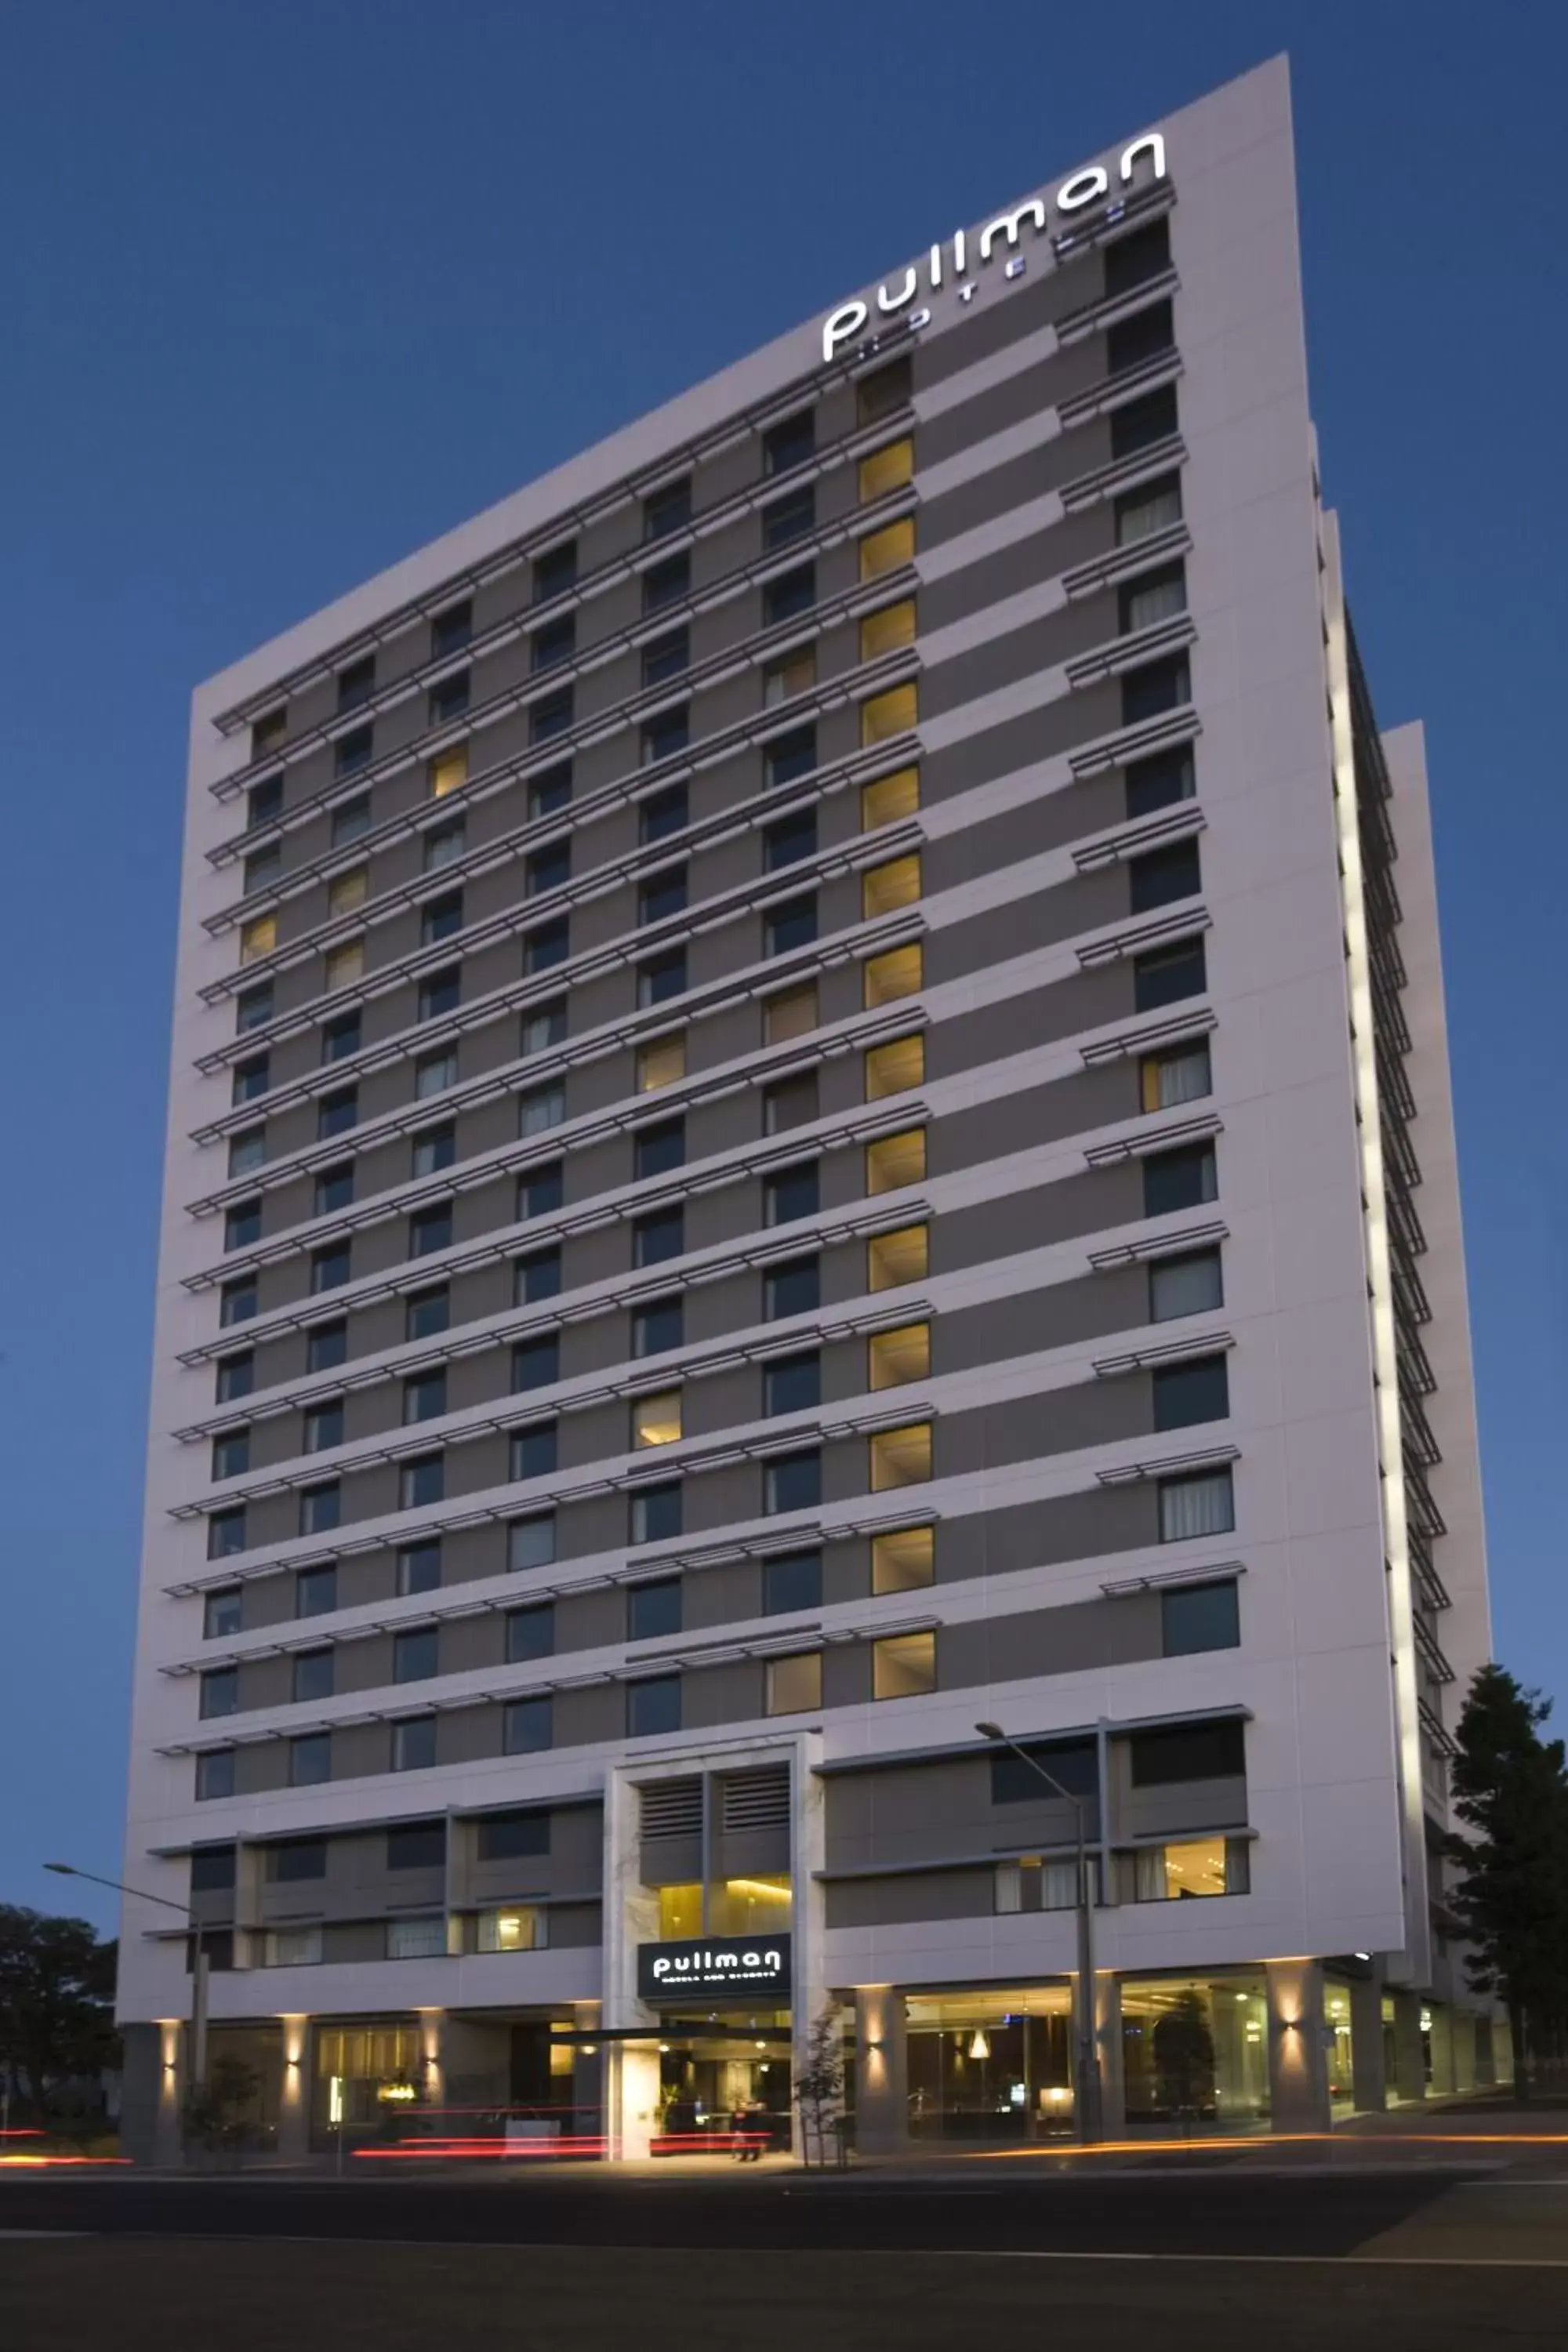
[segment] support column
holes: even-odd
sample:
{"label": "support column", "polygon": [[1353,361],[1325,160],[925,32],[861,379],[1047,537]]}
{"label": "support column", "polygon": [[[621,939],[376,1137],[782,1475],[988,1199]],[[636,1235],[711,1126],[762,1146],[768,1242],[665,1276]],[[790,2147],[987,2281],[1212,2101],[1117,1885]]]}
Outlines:
{"label": "support column", "polygon": [[282,2015],[282,2059],[278,2131],[278,2155],[284,2162],[303,2163],[309,2156],[310,2091],[310,2018],[303,2013]]}
{"label": "support column", "polygon": [[1324,2037],[1323,1979],[1321,1963],[1312,1958],[1269,1961],[1267,1966],[1271,2128],[1276,2132],[1328,2132],[1331,2121],[1329,2074]]}
{"label": "support column", "polygon": [[1458,2086],[1457,2080],[1454,2044],[1455,2016],[1451,2005],[1430,2003],[1432,2070],[1431,2091],[1434,2096],[1450,2095]]}
{"label": "support column", "polygon": [[[574,2114],[571,2122],[574,2136],[589,2138],[604,2135],[606,2156],[615,2155],[615,2126],[610,2101],[611,2079],[603,2042],[576,2044],[572,2076]],[[572,2020],[578,2033],[596,2033],[603,2030],[604,2017],[598,2002],[574,2002]]]}
{"label": "support column", "polygon": [[183,2155],[182,2111],[188,2084],[184,2058],[187,2040],[181,2021],[160,2021],[157,2026],[159,2073],[153,2138],[154,2162],[161,2166],[179,2165]]}
{"label": "support column", "polygon": [[856,1988],[856,2146],[862,2154],[896,2154],[908,2146],[907,2032],[904,2002],[899,1989],[886,1985]]}
{"label": "support column", "polygon": [[1356,2112],[1379,2112],[1387,2105],[1382,2015],[1382,1987],[1375,1979],[1352,1980],[1349,1986],[1352,2045],[1352,2100]]}
{"label": "support column", "polygon": [[1400,2104],[1424,2101],[1426,2095],[1425,2062],[1420,2026],[1421,1998],[1415,1993],[1397,1989],[1394,1993],[1394,2097]]}
{"label": "support column", "polygon": [[1456,2005],[1451,2011],[1451,2039],[1453,2071],[1453,2087],[1457,2093],[1467,2094],[1477,2088],[1477,2021],[1473,2013]]}
{"label": "support column", "polygon": [[1120,1979],[1108,1972],[1100,1972],[1097,1977],[1096,2027],[1100,2065],[1102,2130],[1107,2141],[1125,2137],[1126,2118],[1121,1987]]}
{"label": "support column", "polygon": [[618,2117],[612,2153],[624,2161],[642,2161],[650,2158],[652,2139],[659,2129],[660,2056],[656,2043],[640,2042],[618,2044],[608,2055],[606,2069],[611,2111]]}
{"label": "support column", "polygon": [[416,2011],[419,2030],[421,2074],[420,2087],[423,2102],[429,2107],[438,2108],[447,2105],[447,2097],[443,2053],[444,2011],[439,2008],[426,2008]]}

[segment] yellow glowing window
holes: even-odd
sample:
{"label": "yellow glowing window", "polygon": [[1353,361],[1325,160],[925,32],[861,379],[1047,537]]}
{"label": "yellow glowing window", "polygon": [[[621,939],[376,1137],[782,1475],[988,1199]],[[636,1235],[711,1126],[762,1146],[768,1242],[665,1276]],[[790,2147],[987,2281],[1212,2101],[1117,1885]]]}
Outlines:
{"label": "yellow glowing window", "polygon": [[929,1270],[929,1226],[918,1224],[873,1237],[868,1244],[868,1287],[875,1293],[926,1278]]}
{"label": "yellow glowing window", "polygon": [[932,1423],[921,1423],[876,1433],[869,1441],[870,1491],[877,1492],[928,1482],[932,1474]]}
{"label": "yellow glowing window", "polygon": [[923,983],[923,951],[919,942],[868,960],[864,970],[864,1004],[868,1011],[919,992]]}
{"label": "yellow glowing window", "polygon": [[912,438],[906,436],[863,458],[858,467],[858,495],[860,503],[868,503],[909,484],[912,480],[914,455]]}
{"label": "yellow glowing window", "polygon": [[330,915],[336,916],[356,909],[365,904],[369,889],[368,867],[363,866],[336,876],[330,883],[328,894],[328,910]]}
{"label": "yellow glowing window", "polygon": [[865,1100],[877,1101],[922,1084],[925,1074],[924,1037],[918,1034],[879,1045],[865,1054]]}
{"label": "yellow glowing window", "polygon": [[633,1445],[638,1449],[664,1445],[679,1441],[682,1435],[682,1398],[680,1390],[670,1390],[635,1400],[632,1408]]}
{"label": "yellow glowing window", "polygon": [[934,1531],[929,1528],[913,1528],[878,1534],[872,1541],[872,1591],[880,1594],[930,1586],[934,1580]]}
{"label": "yellow glowing window", "polygon": [[867,582],[911,562],[915,552],[915,529],[913,517],[904,517],[868,535],[860,543],[859,579]]}
{"label": "yellow glowing window", "polygon": [[859,641],[859,658],[863,664],[913,643],[917,633],[916,605],[913,599],[906,599],[865,617],[860,624]]}
{"label": "yellow glowing window", "polygon": [[923,883],[921,854],[911,853],[866,871],[862,882],[862,915],[867,919],[877,918],[920,900]]}
{"label": "yellow glowing window", "polygon": [[276,948],[278,937],[277,918],[273,913],[254,918],[241,928],[239,961],[243,966],[268,954]]}
{"label": "yellow glowing window", "polygon": [[766,1675],[766,1712],[770,1717],[816,1710],[822,1706],[822,1657],[819,1652],[810,1652],[768,1661]]}
{"label": "yellow glowing window", "polygon": [[815,647],[808,647],[763,670],[763,702],[765,707],[782,702],[809,690],[816,682],[816,659]]}
{"label": "yellow glowing window", "polygon": [[868,832],[915,814],[920,806],[920,776],[918,768],[910,767],[896,771],[864,786],[861,797],[861,831]]}
{"label": "yellow glowing window", "polygon": [[458,790],[467,783],[468,772],[468,746],[461,745],[428,763],[427,772],[429,795],[437,799],[443,798]]}
{"label": "yellow glowing window", "polygon": [[1160,1849],[1162,1892],[1166,1898],[1224,1895],[1226,1891],[1226,1850],[1224,1839],[1206,1839],[1200,1841],[1171,1844]]}
{"label": "yellow glowing window", "polygon": [[329,951],[324,958],[324,985],[331,992],[351,984],[362,978],[365,966],[365,942],[362,937],[343,943]]}
{"label": "yellow glowing window", "polygon": [[886,1637],[873,1643],[873,1695],[876,1699],[889,1699],[926,1694],[936,1689],[936,1660],[934,1630]]}
{"label": "yellow glowing window", "polygon": [[679,1939],[700,1936],[702,1932],[702,1889],[700,1884],[668,1885],[659,1889],[659,1934],[662,1940]]}
{"label": "yellow glowing window", "polygon": [[918,695],[916,684],[911,681],[873,698],[863,705],[861,710],[861,742],[863,748],[870,748],[912,730],[918,722]]}
{"label": "yellow glowing window", "polygon": [[815,982],[789,991],[767,1000],[763,1008],[764,1042],[770,1045],[783,1043],[808,1034],[819,1025],[817,991]]}
{"label": "yellow glowing window", "polygon": [[926,1378],[931,1372],[931,1331],[928,1324],[923,1322],[873,1335],[868,1343],[868,1386],[873,1391]]}
{"label": "yellow glowing window", "polygon": [[686,1037],[683,1032],[652,1041],[638,1050],[637,1069],[638,1092],[648,1092],[659,1090],[683,1078],[686,1074]]}
{"label": "yellow glowing window", "polygon": [[865,1192],[869,1197],[924,1181],[927,1164],[925,1129],[916,1129],[879,1139],[866,1148]]}
{"label": "yellow glowing window", "polygon": [[533,1907],[517,1907],[480,1913],[478,1923],[477,1946],[479,1952],[508,1952],[534,1949],[544,1945],[543,1915]]}

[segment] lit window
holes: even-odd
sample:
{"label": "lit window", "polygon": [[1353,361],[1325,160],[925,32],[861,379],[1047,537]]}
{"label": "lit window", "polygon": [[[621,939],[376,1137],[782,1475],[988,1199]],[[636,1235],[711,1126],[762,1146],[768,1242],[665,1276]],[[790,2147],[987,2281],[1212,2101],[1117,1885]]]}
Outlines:
{"label": "lit window", "polygon": [[369,893],[369,868],[363,866],[335,876],[328,886],[328,914],[334,917],[358,908],[365,903]]}
{"label": "lit window", "polygon": [[859,579],[866,582],[913,562],[915,551],[915,526],[912,517],[905,517],[869,535],[859,543]]}
{"label": "lit window", "polygon": [[1213,1089],[1210,1048],[1205,1041],[1144,1056],[1140,1065],[1141,1108],[1146,1112],[1166,1108],[1209,1095]]}
{"label": "lit window", "polygon": [[867,663],[913,643],[917,633],[916,605],[913,599],[906,599],[868,616],[861,621],[859,634],[859,660]]}
{"label": "lit window", "polygon": [[816,1710],[821,1706],[823,1681],[821,1652],[808,1652],[767,1662],[765,1712],[770,1716],[781,1716]]}
{"label": "lit window", "polygon": [[936,1688],[936,1646],[933,1630],[885,1637],[872,1643],[873,1696],[877,1700],[894,1699],[930,1693]]}
{"label": "lit window", "polygon": [[481,1953],[504,1953],[544,1948],[548,1946],[547,1911],[530,1906],[479,1913],[477,1924],[477,1950]]}
{"label": "lit window", "polygon": [[278,930],[277,917],[273,914],[266,914],[253,919],[242,927],[240,934],[240,962],[243,966],[271,953],[277,946]]}
{"label": "lit window", "polygon": [[1139,1850],[1134,1855],[1134,1900],[1141,1902],[1219,1895],[1246,1889],[1234,1885],[1226,1864],[1230,1843],[1223,1837],[1210,1837]]}
{"label": "lit window", "polygon": [[809,1034],[818,1026],[819,1019],[816,983],[811,982],[766,1000],[763,1006],[763,1042],[769,1045],[778,1045]]}
{"label": "lit window", "polygon": [[868,1102],[882,1099],[921,1084],[925,1076],[924,1037],[919,1034],[893,1040],[868,1051],[865,1055],[865,1097]]}
{"label": "lit window", "polygon": [[907,436],[863,458],[858,466],[858,496],[860,504],[868,503],[909,484],[913,479],[913,438]]}
{"label": "lit window", "polygon": [[929,1324],[923,1322],[873,1335],[868,1343],[868,1386],[874,1391],[928,1377],[931,1370],[931,1335]]}
{"label": "lit window", "polygon": [[682,1393],[678,1388],[635,1400],[632,1408],[632,1436],[634,1447],[639,1449],[664,1445],[679,1441],[682,1435]]}
{"label": "lit window", "polygon": [[860,740],[863,748],[870,748],[912,730],[918,722],[918,688],[912,680],[870,698],[861,708]]}
{"label": "lit window", "polygon": [[926,1134],[921,1128],[881,1138],[865,1148],[865,1191],[868,1198],[925,1180],[927,1164]]}
{"label": "lit window", "polygon": [[920,775],[918,768],[907,767],[878,779],[863,787],[861,797],[861,831],[868,832],[916,814],[920,806]]}
{"label": "lit window", "polygon": [[882,1594],[929,1586],[934,1580],[934,1533],[931,1528],[912,1528],[877,1534],[872,1540],[872,1593]]}
{"label": "lit window", "polygon": [[923,983],[923,950],[918,942],[868,960],[864,968],[864,1005],[868,1011],[919,992]]}
{"label": "lit window", "polygon": [[866,871],[862,880],[863,916],[868,920],[920,900],[922,892],[921,861],[919,853],[912,853]]}
{"label": "lit window", "polygon": [[868,1244],[868,1287],[874,1293],[925,1279],[929,1272],[929,1227],[921,1223],[874,1237]]}
{"label": "lit window", "polygon": [[764,707],[771,707],[810,690],[816,683],[816,656],[814,646],[795,653],[763,670],[763,700]]}
{"label": "lit window", "polygon": [[324,988],[329,992],[355,983],[363,977],[365,966],[365,941],[362,937],[344,943],[328,951],[324,959],[323,972]]}
{"label": "lit window", "polygon": [[921,1423],[876,1433],[869,1441],[870,1490],[877,1492],[928,1482],[932,1475],[932,1423]]}
{"label": "lit window", "polygon": [[428,795],[434,799],[441,799],[461,789],[468,781],[468,761],[467,745],[460,745],[430,762],[427,769]]}
{"label": "lit window", "polygon": [[686,1039],[684,1032],[653,1041],[640,1048],[637,1055],[637,1080],[638,1091],[644,1093],[661,1090],[686,1076]]}

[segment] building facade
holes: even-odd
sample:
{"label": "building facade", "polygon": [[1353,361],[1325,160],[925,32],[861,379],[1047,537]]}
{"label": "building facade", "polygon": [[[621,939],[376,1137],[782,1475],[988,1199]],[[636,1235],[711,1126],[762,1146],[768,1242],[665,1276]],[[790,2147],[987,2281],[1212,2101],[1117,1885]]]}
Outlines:
{"label": "building facade", "polygon": [[[1500,2030],[1462,1990],[1436,1859],[1457,1693],[1489,1650],[1486,1574],[1422,734],[1377,730],[1309,422],[1287,69],[1277,60],[1047,186],[603,443],[235,666],[195,697],[125,1878],[191,1912],[212,1966],[210,2049],[251,2067],[258,2121],[284,2150],[409,2133],[641,2152],[695,2144],[741,2105],[780,2137],[817,2020],[842,2027],[860,2142],[1037,2136],[1073,2125],[1077,1827],[1095,1885],[1093,2018],[1107,2126],[1302,2125],[1489,2078],[1507,2063]],[[121,1991],[132,2145],[168,2147],[190,2074],[191,1937],[174,1916],[128,1905]]]}

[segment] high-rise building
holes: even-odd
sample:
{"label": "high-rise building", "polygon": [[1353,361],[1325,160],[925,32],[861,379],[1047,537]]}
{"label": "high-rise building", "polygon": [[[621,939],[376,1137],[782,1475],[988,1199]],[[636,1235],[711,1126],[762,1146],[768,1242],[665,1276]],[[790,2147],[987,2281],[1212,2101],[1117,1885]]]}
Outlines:
{"label": "high-rise building", "polygon": [[786,2130],[794,2069],[825,2011],[845,2023],[861,2145],[1069,2128],[1088,2083],[1074,2051],[1079,1831],[1093,1900],[1093,2059],[1109,2129],[1184,2114],[1298,2126],[1505,2069],[1500,2026],[1463,1990],[1437,1859],[1457,1692],[1488,1651],[1487,1591],[1423,736],[1379,730],[1344,604],[1338,526],[1321,502],[1307,388],[1287,69],[1272,62],[963,232],[455,530],[200,688],[193,724],[126,1877],[177,1911],[128,1906],[121,1989],[132,2143],[166,2147],[194,2062],[189,1905],[211,1969],[208,2048],[254,2070],[258,2127],[296,2151],[342,2132],[477,2129],[627,2152],[695,2141],[741,2103]]}

